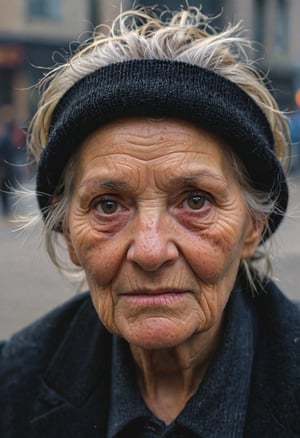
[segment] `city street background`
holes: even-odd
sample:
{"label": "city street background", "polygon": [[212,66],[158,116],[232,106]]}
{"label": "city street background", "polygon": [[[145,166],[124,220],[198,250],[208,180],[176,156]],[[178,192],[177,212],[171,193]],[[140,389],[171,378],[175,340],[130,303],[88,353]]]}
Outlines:
{"label": "city street background", "polygon": [[[31,233],[27,238],[15,231],[16,225],[0,219],[0,276],[1,280],[0,293],[0,339],[7,338],[13,333],[78,292],[78,284],[73,284],[61,275],[49,260],[41,238],[39,229]],[[300,264],[300,175],[294,173],[289,180],[291,199],[287,216],[278,231],[272,247],[274,254],[274,279],[287,296],[293,299],[300,300],[299,276]],[[25,213],[31,209],[24,200],[16,210]]]}

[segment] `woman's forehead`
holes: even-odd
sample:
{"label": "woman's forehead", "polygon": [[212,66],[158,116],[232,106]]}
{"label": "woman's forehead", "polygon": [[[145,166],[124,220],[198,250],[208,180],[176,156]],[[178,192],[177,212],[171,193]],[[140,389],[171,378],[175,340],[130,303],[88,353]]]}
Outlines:
{"label": "woman's forehead", "polygon": [[198,154],[207,155],[212,158],[222,158],[227,155],[227,149],[217,136],[189,122],[180,119],[126,118],[103,126],[99,128],[87,137],[80,147],[79,158],[84,161],[92,157],[105,157],[113,155],[128,155],[134,158],[146,161],[166,156],[177,154]]}
{"label": "woman's forehead", "polygon": [[76,179],[81,187],[92,187],[96,185],[110,185],[123,188],[125,183],[135,188],[154,183],[169,190],[206,181],[208,183],[212,182],[224,191],[227,179],[232,179],[234,173],[227,149],[221,145],[219,140],[211,134],[188,123],[170,119],[161,120],[145,119],[127,119],[102,127],[92,134],[82,145],[79,153]]}

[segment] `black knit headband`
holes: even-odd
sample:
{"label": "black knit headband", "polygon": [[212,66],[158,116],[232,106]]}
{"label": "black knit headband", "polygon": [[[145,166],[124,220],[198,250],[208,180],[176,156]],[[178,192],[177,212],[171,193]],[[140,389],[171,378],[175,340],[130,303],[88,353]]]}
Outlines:
{"label": "black knit headband", "polygon": [[145,59],[120,62],[103,67],[86,76],[74,84],[62,97],[54,110],[47,142],[40,159],[37,176],[37,195],[40,208],[45,218],[52,198],[60,182],[63,171],[70,157],[81,142],[93,131],[103,124],[127,116],[176,117],[187,120],[212,132],[223,138],[245,165],[254,187],[272,195],[281,214],[273,213],[269,221],[271,233],[277,228],[287,207],[288,197],[288,188],[283,170],[273,151],[273,135],[269,124],[264,114],[252,98],[234,83],[212,71],[182,62],[167,60],[151,60]]}

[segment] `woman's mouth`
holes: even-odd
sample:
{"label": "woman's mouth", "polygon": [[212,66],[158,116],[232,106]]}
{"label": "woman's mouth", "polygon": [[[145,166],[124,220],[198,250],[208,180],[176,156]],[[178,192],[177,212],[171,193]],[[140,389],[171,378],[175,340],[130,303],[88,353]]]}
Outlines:
{"label": "woman's mouth", "polygon": [[168,305],[176,303],[182,300],[186,295],[190,293],[190,291],[186,290],[162,289],[157,289],[153,290],[137,290],[127,293],[122,294],[122,297],[126,298],[129,302],[141,305],[159,306],[164,305]]}

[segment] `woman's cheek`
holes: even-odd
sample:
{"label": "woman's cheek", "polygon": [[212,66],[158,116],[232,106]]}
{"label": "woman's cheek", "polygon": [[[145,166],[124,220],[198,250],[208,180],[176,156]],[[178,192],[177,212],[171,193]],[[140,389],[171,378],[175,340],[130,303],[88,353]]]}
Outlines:
{"label": "woman's cheek", "polygon": [[114,318],[114,306],[115,306],[112,288],[112,282],[116,274],[118,262],[116,256],[116,250],[106,248],[105,242],[91,238],[92,240],[86,239],[84,244],[81,247],[81,259],[82,267],[85,272],[86,277],[91,297],[96,311],[101,321],[110,332],[116,333],[116,328]]}
{"label": "woman's cheek", "polygon": [[116,260],[114,260],[112,256],[108,256],[105,250],[101,249],[98,245],[94,244],[83,250],[80,258],[82,267],[85,272],[87,279],[92,281],[96,283],[98,287],[104,287],[111,282],[114,275]]}
{"label": "woman's cheek", "polygon": [[103,324],[111,333],[118,334],[115,322],[115,305],[112,292],[108,287],[107,291],[106,289],[99,288],[98,283],[92,280],[88,282],[89,288],[92,301],[95,309],[100,319]]}
{"label": "woman's cheek", "polygon": [[77,242],[77,253],[82,267],[85,272],[87,279],[96,283],[98,287],[107,287],[114,279],[124,259],[126,246],[123,238],[116,236],[112,238],[92,230],[82,235],[82,239]]}
{"label": "woman's cheek", "polygon": [[201,280],[210,284],[213,284],[220,280],[227,272],[234,261],[239,265],[239,257],[237,260],[237,255],[239,250],[239,246],[236,240],[229,237],[220,236],[219,233],[202,232],[201,235],[194,239],[193,245],[187,246],[185,253],[193,270]]}

